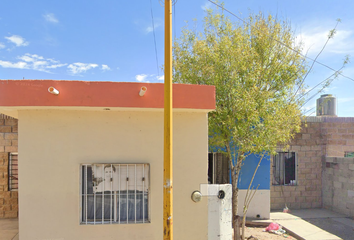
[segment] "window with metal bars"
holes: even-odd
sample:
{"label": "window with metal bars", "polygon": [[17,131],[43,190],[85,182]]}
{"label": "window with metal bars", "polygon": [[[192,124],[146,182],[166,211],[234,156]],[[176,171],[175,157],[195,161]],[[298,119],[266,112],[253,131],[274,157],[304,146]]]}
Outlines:
{"label": "window with metal bars", "polygon": [[81,167],[81,224],[124,224],[145,223],[149,223],[149,164],[83,164]]}
{"label": "window with metal bars", "polygon": [[230,170],[228,157],[225,154],[221,153],[209,153],[208,156],[208,182],[211,184],[225,184],[230,183]]}
{"label": "window with metal bars", "polygon": [[278,152],[273,158],[273,185],[297,185],[297,162],[296,153],[294,152]]}
{"label": "window with metal bars", "polygon": [[9,153],[8,172],[8,187],[9,191],[17,191],[18,189],[18,153]]}

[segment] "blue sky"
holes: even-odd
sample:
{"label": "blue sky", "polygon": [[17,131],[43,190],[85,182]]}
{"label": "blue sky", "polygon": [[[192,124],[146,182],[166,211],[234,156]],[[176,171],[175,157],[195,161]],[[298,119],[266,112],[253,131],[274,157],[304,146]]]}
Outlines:
{"label": "blue sky", "polygon": [[[133,1],[93,0],[80,1],[16,0],[6,0],[1,3],[0,14],[0,79],[44,79],[67,80],[143,82],[163,82],[163,73],[160,68],[164,60],[164,9],[158,0]],[[350,0],[295,1],[285,0],[249,0],[245,1],[225,0],[225,7],[243,19],[251,12],[255,13],[262,11],[289,20],[298,39],[303,41],[309,57],[314,58],[326,41],[328,33],[336,24],[336,19],[340,18],[341,22],[337,28],[337,33],[319,58],[318,61],[334,69],[340,68],[346,54],[354,56],[354,1]],[[206,0],[177,0],[173,12],[173,35],[178,37],[182,27],[196,19],[201,28],[205,8],[214,6]],[[348,116],[354,117],[354,81],[340,76],[323,94],[335,94],[338,102],[338,115],[343,117]],[[307,84],[310,88],[331,75],[333,71],[316,63],[307,80]],[[342,72],[346,76],[354,79],[354,58]],[[319,94],[303,108],[309,115],[314,111],[315,100]],[[153,14],[156,40],[157,62],[156,59],[151,10]],[[227,14],[231,20],[237,22],[237,18]]]}

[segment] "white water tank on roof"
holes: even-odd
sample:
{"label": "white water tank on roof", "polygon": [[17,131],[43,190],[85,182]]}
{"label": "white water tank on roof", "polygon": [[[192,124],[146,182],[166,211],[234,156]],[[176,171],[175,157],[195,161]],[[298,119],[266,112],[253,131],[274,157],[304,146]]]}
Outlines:
{"label": "white water tank on roof", "polygon": [[331,94],[323,94],[325,95],[321,95],[321,96],[317,101],[316,116],[337,116],[336,113],[336,98]]}

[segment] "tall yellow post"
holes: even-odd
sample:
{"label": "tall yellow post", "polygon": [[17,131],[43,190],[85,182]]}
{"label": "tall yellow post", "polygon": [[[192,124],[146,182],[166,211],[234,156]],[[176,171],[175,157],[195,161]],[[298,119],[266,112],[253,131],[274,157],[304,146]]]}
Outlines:
{"label": "tall yellow post", "polygon": [[165,61],[164,68],[165,66],[164,80],[165,78],[164,89],[164,199],[163,206],[164,210],[163,215],[163,230],[164,240],[173,240],[173,175],[172,169],[173,161],[172,153],[173,154],[172,147],[173,149],[172,138],[172,130],[173,126],[172,119],[172,32],[171,28],[172,22],[172,5],[171,0],[165,0],[165,53],[164,57]]}

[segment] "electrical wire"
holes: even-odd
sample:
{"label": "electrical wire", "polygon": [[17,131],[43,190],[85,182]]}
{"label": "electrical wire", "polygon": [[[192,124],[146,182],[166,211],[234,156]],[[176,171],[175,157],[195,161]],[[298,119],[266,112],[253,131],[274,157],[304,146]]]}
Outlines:
{"label": "electrical wire", "polygon": [[[337,72],[336,70],[331,67],[316,60],[318,58],[314,59],[309,57],[301,53],[300,51],[296,50],[282,42],[276,39],[272,38],[275,41],[284,46],[297,53],[303,57],[312,61],[313,62],[323,66],[335,72]],[[220,5],[216,3],[211,0],[207,0],[211,3],[221,8],[225,11],[232,15],[241,21],[248,25],[249,25],[247,22],[238,16],[221,5]],[[339,73],[339,75],[350,80],[354,81],[354,79],[350,77],[346,76],[341,73]]]}
{"label": "electrical wire", "polygon": [[314,111],[308,115],[306,116],[310,116],[316,112],[317,111]]}
{"label": "electrical wire", "polygon": [[[178,0],[170,0],[172,5],[175,5],[176,4]],[[164,0],[159,0],[160,5],[163,7],[164,7]]]}
{"label": "electrical wire", "polygon": [[314,107],[304,112],[303,115],[304,115],[309,112],[313,110],[314,109],[316,108]]}
{"label": "electrical wire", "polygon": [[[316,85],[300,97],[298,98],[300,99],[320,85],[326,82],[326,81],[330,83],[335,79],[333,79],[331,78],[337,74],[336,72],[334,73],[330,76],[325,79]],[[326,87],[321,87],[323,88],[318,91],[318,92],[314,94],[303,103],[301,107],[302,107],[306,104],[324,89]],[[344,67],[340,68],[337,72],[340,72],[342,68]]]}
{"label": "electrical wire", "polygon": [[[302,80],[299,85],[301,86],[313,68],[314,65],[317,60],[317,59],[321,54],[327,45],[329,41],[331,38],[332,35],[333,38],[333,34],[330,36],[328,37],[324,45],[320,51],[316,56],[310,67],[310,68],[307,72],[305,76]],[[300,88],[300,86],[295,93],[294,96],[296,95]],[[334,29],[336,29],[336,28],[338,24],[338,21],[337,23]]]}
{"label": "electrical wire", "polygon": [[158,77],[160,76],[159,71],[158,57],[157,50],[156,39],[155,32],[154,21],[153,12],[152,5],[152,1],[150,0],[151,16],[152,20],[153,34],[154,39],[155,53],[156,60],[157,70]]}

